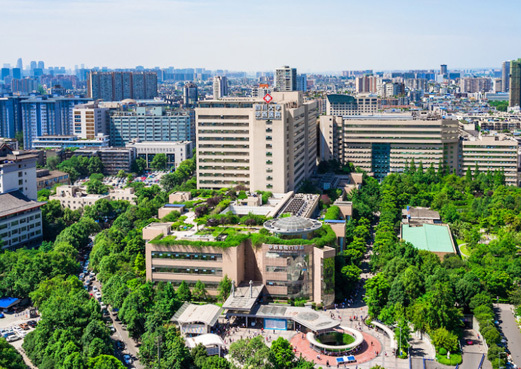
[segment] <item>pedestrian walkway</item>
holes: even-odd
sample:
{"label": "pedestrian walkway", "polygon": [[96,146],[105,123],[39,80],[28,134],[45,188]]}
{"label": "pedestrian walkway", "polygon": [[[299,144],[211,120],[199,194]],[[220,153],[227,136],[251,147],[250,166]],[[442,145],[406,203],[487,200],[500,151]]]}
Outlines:
{"label": "pedestrian walkway", "polygon": [[[309,342],[304,334],[296,334],[291,341],[290,341],[295,350],[296,356],[302,356],[308,360],[320,365],[327,366],[327,363],[332,366],[337,367],[336,360],[337,356],[328,355],[318,352],[311,347]],[[360,351],[355,354],[348,354],[354,356],[357,362],[350,364],[346,364],[349,366],[354,366],[358,364],[364,363],[372,360],[382,353],[382,345],[378,339],[367,333],[363,332],[364,342],[360,347]]]}

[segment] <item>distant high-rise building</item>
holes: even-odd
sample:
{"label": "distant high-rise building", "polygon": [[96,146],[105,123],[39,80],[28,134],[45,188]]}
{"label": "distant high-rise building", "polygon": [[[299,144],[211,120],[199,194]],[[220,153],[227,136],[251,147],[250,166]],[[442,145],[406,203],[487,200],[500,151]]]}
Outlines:
{"label": "distant high-rise building", "polygon": [[195,106],[198,100],[198,89],[196,84],[192,82],[189,82],[184,85],[183,92],[183,102],[185,106]]}
{"label": "distant high-rise building", "polygon": [[38,98],[31,98],[21,102],[22,118],[24,137],[24,148],[28,149],[32,147],[33,141],[36,137],[50,135],[71,135],[73,124],[73,110],[76,105],[83,104],[89,101],[89,99],[83,98],[54,98],[50,99]]}
{"label": "distant high-rise building", "polygon": [[227,77],[221,76],[215,76],[213,80],[213,91],[214,99],[220,99],[228,94],[228,81]]}
{"label": "distant high-rise building", "polygon": [[88,96],[94,99],[101,99],[107,101],[119,101],[125,99],[147,100],[152,99],[157,96],[157,74],[154,72],[90,72],[88,79]]}
{"label": "distant high-rise building", "polygon": [[37,68],[37,62],[35,61],[31,61],[30,64],[30,70],[35,70],[33,69]]}
{"label": "distant high-rise building", "polygon": [[492,89],[492,80],[489,78],[475,78],[468,77],[460,79],[460,86],[461,92],[475,93],[480,92],[490,92]]}
{"label": "distant high-rise building", "polygon": [[43,61],[38,61],[37,65],[37,69],[38,68],[43,70],[45,67],[45,65]]}
{"label": "distant high-rise building", "polygon": [[307,74],[301,74],[297,76],[297,91],[307,92]]}
{"label": "distant high-rise building", "polygon": [[504,92],[508,92],[510,84],[509,85],[510,73],[510,61],[504,61],[502,65],[502,91]]}
{"label": "distant high-rise building", "polygon": [[447,65],[443,64],[440,67],[440,74],[443,75],[447,75],[448,72]]}
{"label": "distant high-rise building", "polygon": [[277,68],[275,72],[275,89],[280,92],[297,91],[297,72],[296,68],[291,68],[288,66],[284,66],[281,68]]}
{"label": "distant high-rise building", "polygon": [[22,69],[20,68],[13,68],[12,71],[12,75],[13,79],[21,79],[22,77]]}
{"label": "distant high-rise building", "polygon": [[358,93],[376,93],[378,89],[378,76],[365,76],[361,77],[357,77],[355,81],[356,91]]}
{"label": "distant high-rise building", "polygon": [[11,83],[11,88],[13,93],[17,93],[19,94],[26,95],[34,91],[38,88],[38,82],[34,79],[27,77],[28,78],[20,79],[13,79]]}
{"label": "distant high-rise building", "polygon": [[10,76],[10,68],[2,68],[0,71],[0,80],[4,81],[6,77]]}
{"label": "distant high-rise building", "polygon": [[509,106],[513,107],[514,106],[521,106],[521,58],[510,61],[510,84]]}
{"label": "distant high-rise building", "polygon": [[21,70],[23,70],[23,65],[22,58],[19,58],[17,61],[16,67],[20,69]]}

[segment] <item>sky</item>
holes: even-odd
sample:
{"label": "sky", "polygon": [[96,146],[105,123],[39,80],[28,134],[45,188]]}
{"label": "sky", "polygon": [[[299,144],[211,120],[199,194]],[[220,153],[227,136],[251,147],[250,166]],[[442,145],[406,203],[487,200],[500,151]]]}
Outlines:
{"label": "sky", "polygon": [[521,0],[358,0],[221,0],[0,0],[0,66],[4,63],[15,65],[20,56],[25,66],[32,60],[44,60],[47,66],[61,66],[72,67],[83,64],[87,67],[131,68],[140,65],[148,68],[159,67],[222,69],[246,71],[271,71],[283,65],[295,67],[302,73],[368,69],[379,70],[438,69],[440,64],[447,64],[450,69],[490,67],[500,68],[502,61],[521,58]]}

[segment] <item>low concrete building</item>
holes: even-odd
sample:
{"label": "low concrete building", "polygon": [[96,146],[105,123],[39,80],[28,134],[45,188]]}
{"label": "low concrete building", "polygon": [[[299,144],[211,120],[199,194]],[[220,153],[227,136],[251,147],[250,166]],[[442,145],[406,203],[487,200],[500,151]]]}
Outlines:
{"label": "low concrete building", "polygon": [[402,210],[402,220],[404,223],[415,224],[419,223],[422,224],[440,224],[441,220],[440,216],[438,212],[430,209],[431,208],[419,207],[413,207],[407,206],[407,208]]}
{"label": "low concrete building", "polygon": [[174,211],[176,211],[182,214],[184,213],[185,205],[181,204],[165,204],[164,206],[159,209],[158,210],[158,218],[161,219],[168,215],[169,214]]}
{"label": "low concrete building", "polygon": [[19,191],[6,192],[0,195],[0,237],[2,250],[12,250],[22,247],[32,247],[41,243],[42,235],[41,206],[45,205],[45,202],[39,202],[31,200]]}
{"label": "low concrete building", "polygon": [[126,144],[126,148],[133,148],[136,152],[136,158],[142,158],[146,161],[148,169],[156,154],[165,154],[167,158],[167,168],[177,168],[182,161],[192,158],[192,141],[169,141],[149,142],[151,141],[143,142],[137,141]]}
{"label": "low concrete building", "polygon": [[179,192],[175,192],[169,195],[169,203],[173,203],[182,202],[188,201],[192,199],[191,193],[190,192],[186,192],[178,191]]}
{"label": "low concrete building", "polygon": [[37,189],[38,191],[45,188],[49,189],[58,184],[62,184],[69,185],[70,183],[69,174],[58,170],[51,171],[47,169],[39,169],[36,171],[37,181]]}
{"label": "low concrete building", "polygon": [[145,241],[149,241],[161,235],[164,236],[168,236],[172,234],[171,230],[172,222],[166,222],[162,223],[151,223],[142,229],[142,237]]}
{"label": "low concrete building", "polygon": [[135,204],[135,196],[133,188],[110,190],[105,194],[88,194],[85,186],[77,186],[66,185],[60,186],[56,189],[56,194],[49,197],[50,200],[59,200],[62,206],[75,210],[82,208],[85,206],[93,206],[95,202],[101,199],[114,200],[123,200],[128,201],[132,204]]}

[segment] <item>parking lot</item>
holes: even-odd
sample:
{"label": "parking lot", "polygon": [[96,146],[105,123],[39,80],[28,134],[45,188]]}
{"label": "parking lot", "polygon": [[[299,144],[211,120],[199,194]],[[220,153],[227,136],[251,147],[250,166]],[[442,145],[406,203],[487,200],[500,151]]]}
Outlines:
{"label": "parking lot", "polygon": [[[23,340],[26,334],[33,330],[40,318],[29,318],[29,309],[21,313],[13,314],[6,313],[4,318],[0,319],[0,334],[21,353],[26,364],[31,368],[35,368],[30,362],[22,348]],[[35,322],[31,325],[28,325],[30,321]],[[20,326],[23,325],[23,328]]]}

